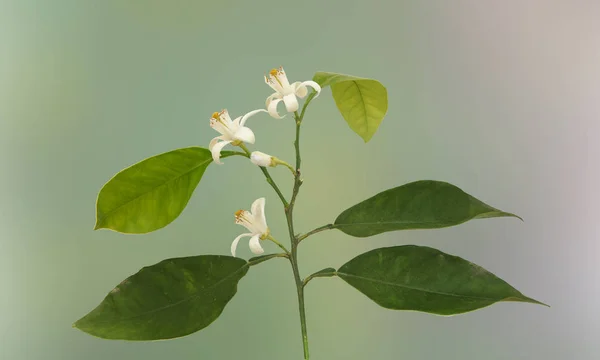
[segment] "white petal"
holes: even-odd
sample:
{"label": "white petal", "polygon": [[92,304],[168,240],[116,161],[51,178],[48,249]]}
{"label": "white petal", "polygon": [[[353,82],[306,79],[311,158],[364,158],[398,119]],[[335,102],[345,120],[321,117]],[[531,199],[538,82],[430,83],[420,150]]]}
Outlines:
{"label": "white petal", "polygon": [[212,155],[213,159],[216,164],[223,164],[220,160],[220,154],[223,148],[227,145],[231,143],[231,141],[222,141],[213,145],[213,147],[211,150]]}
{"label": "white petal", "polygon": [[220,113],[221,119],[222,119],[227,123],[231,123],[232,121],[227,109],[223,109]]}
{"label": "white petal", "polygon": [[294,91],[294,92],[299,98],[303,98],[307,95],[308,91],[307,87],[300,82],[296,82],[292,84]]}
{"label": "white petal", "polygon": [[282,93],[283,90],[280,85],[272,75],[269,75],[269,77],[265,76],[265,80],[266,84],[270,86],[272,89],[278,93]]}
{"label": "white petal", "polygon": [[265,214],[265,205],[266,201],[265,198],[260,198],[255,200],[251,207],[251,212],[257,222],[256,226],[260,227],[262,233],[266,232],[268,227],[267,224]]}
{"label": "white petal", "polygon": [[238,218],[237,213],[236,214],[236,224],[241,225],[244,227],[253,234],[254,234],[258,233],[257,229],[254,226],[253,221],[254,223],[254,218],[250,212],[244,210],[244,212],[243,210]]}
{"label": "white petal", "polygon": [[271,102],[272,101],[276,99],[281,99],[281,95],[277,92],[276,92],[267,97],[266,102],[266,107],[268,108]]}
{"label": "white petal", "polygon": [[278,70],[277,78],[281,81],[282,87],[285,89],[290,87],[290,84],[286,74],[282,66]]}
{"label": "white petal", "polygon": [[295,94],[293,93],[291,94],[285,95],[283,98],[286,108],[288,112],[294,112],[298,110],[299,105]]}
{"label": "white petal", "polygon": [[250,249],[254,254],[259,255],[264,253],[264,249],[261,247],[260,242],[260,234],[256,234],[250,239],[249,244]]}
{"label": "white petal", "polygon": [[269,115],[277,119],[281,119],[286,116],[281,117],[277,111],[277,105],[284,99],[275,99],[269,104],[268,111]]}
{"label": "white petal", "polygon": [[300,84],[300,85],[305,87],[308,86],[312,87],[316,92],[317,93],[314,97],[313,99],[317,98],[320,94],[321,90],[322,90],[320,85],[318,83],[308,80],[310,81],[305,81]]}
{"label": "white petal", "polygon": [[249,233],[244,233],[235,238],[231,245],[231,250],[232,256],[236,256],[235,254],[237,246],[241,238],[246,237],[250,237],[253,235]]}
{"label": "white petal", "polygon": [[215,119],[211,118],[210,123],[211,128],[223,135],[228,136],[228,135],[230,132],[224,124]]}
{"label": "white petal", "polygon": [[264,197],[262,198],[260,198],[254,201],[251,206],[251,211],[252,215],[256,216],[260,213],[263,213],[264,215],[264,209],[265,203],[266,201]]}
{"label": "white petal", "polygon": [[240,126],[240,122],[242,118],[243,117],[238,117],[231,122],[232,126],[230,126],[234,129],[234,133]]}
{"label": "white petal", "polygon": [[234,137],[235,140],[239,140],[245,143],[255,144],[255,136],[251,129],[247,127],[242,126],[235,132]]}
{"label": "white petal", "polygon": [[210,143],[209,146],[209,150],[213,150],[212,149],[219,140],[224,140],[222,135],[217,137],[213,138]]}
{"label": "white petal", "polygon": [[251,117],[259,113],[263,112],[267,112],[267,110],[262,109],[258,109],[249,112],[242,117],[240,122],[240,126],[244,126],[246,121]]}

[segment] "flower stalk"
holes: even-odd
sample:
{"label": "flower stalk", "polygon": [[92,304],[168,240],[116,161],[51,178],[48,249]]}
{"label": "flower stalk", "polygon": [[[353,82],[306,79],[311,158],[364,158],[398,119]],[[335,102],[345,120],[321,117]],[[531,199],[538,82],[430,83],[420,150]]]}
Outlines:
{"label": "flower stalk", "polygon": [[268,238],[267,239],[271,241],[281,248],[289,257],[290,253],[289,250],[283,245],[270,235],[266,237]]}

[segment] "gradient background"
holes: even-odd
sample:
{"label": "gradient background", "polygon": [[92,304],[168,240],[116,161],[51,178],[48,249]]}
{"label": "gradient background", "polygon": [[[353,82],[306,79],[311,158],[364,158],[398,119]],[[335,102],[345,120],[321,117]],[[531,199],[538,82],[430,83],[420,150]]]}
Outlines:
{"label": "gradient background", "polygon": [[[262,106],[270,91],[261,78],[271,67],[284,65],[292,81],[310,79],[315,71],[332,71],[379,79],[389,89],[389,113],[372,141],[366,144],[346,126],[327,89],[310,107],[303,130],[305,184],[296,209],[298,232],[332,221],[340,211],[380,191],[418,179],[447,180],[495,207],[522,215],[524,223],[508,218],[475,221],[442,230],[393,232],[366,239],[351,238],[337,231],[320,234],[303,243],[300,256],[302,274],[341,264],[366,250],[399,244],[427,244],[482,265],[528,295],[550,304],[551,308],[508,302],[456,317],[439,317],[421,313],[384,310],[338,279],[317,279],[307,289],[307,310],[312,359],[600,359],[600,268],[598,166],[600,122],[600,3],[595,1],[323,1],[279,2],[262,0],[166,1],[0,0],[0,359],[300,359],[302,353],[295,293],[288,263],[276,259],[255,268],[241,281],[238,293],[215,324],[196,334],[169,342],[135,343],[99,340],[70,327],[72,323],[92,309],[122,279],[165,258],[197,254],[228,254],[231,240],[244,229],[233,223],[233,212],[266,195],[269,223],[275,236],[285,240],[286,228],[278,199],[252,164],[240,158],[226,159],[224,167],[211,166],[184,214],[168,227],[143,237],[93,230],[96,195],[102,185],[119,170],[152,155],[191,145],[205,146],[216,133],[208,127],[209,114],[226,106],[234,116]],[[292,161],[293,124],[259,115],[248,122],[258,136],[255,148]],[[288,193],[291,183],[285,168],[272,171]],[[251,257],[246,243],[241,242],[239,256]]]}

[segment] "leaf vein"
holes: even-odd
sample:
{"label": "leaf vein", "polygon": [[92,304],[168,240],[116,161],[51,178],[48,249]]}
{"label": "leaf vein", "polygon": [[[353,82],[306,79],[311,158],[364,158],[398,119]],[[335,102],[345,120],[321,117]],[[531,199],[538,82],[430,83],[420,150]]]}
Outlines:
{"label": "leaf vein", "polygon": [[209,292],[210,290],[215,288],[225,281],[232,277],[250,265],[248,262],[241,267],[227,276],[223,278],[217,282],[207,287],[201,289],[188,297],[178,301],[171,304],[166,305],[137,315],[125,318],[114,319],[110,319],[103,321],[96,321],[96,323],[107,323],[128,321],[137,318],[155,313],[172,307],[177,306],[188,301],[199,297],[203,293]]}
{"label": "leaf vein", "polygon": [[369,278],[361,276],[349,274],[338,271],[337,274],[340,275],[358,279],[368,281],[379,284],[397,287],[418,291],[440,295],[454,297],[475,299],[480,300],[496,301],[500,301],[503,299],[496,299],[492,298],[469,295],[455,294],[445,292],[437,291],[416,287],[389,282],[376,279]]}
{"label": "leaf vein", "polygon": [[[191,173],[206,164],[212,162],[212,158],[209,158],[201,163],[186,171],[158,185],[139,195],[134,198],[127,201],[105,213],[100,217],[98,217],[98,224],[100,224],[107,218],[112,214],[116,212],[123,207],[130,204],[135,202],[141,198],[146,196],[155,190],[182,178],[182,177]],[[120,172],[121,174],[124,170]]]}

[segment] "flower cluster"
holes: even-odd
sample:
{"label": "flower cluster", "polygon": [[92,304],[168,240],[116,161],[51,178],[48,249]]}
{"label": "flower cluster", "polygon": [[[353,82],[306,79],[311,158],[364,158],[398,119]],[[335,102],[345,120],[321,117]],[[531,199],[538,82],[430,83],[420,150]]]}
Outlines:
{"label": "flower cluster", "polygon": [[[287,115],[281,116],[277,109],[279,103],[283,101],[287,113],[293,113],[299,109],[298,98],[302,99],[307,96],[309,86],[316,92],[315,98],[320,94],[321,88],[315,81],[307,81],[290,83],[284,70],[281,66],[279,69],[273,69],[264,77],[266,82],[275,92],[266,98],[266,109],[260,109],[254,110],[232,120],[226,108],[212,114],[209,125],[220,134],[211,140],[209,146],[214,162],[218,164],[223,164],[220,159],[223,148],[228,145],[238,146],[244,150],[249,157],[252,163],[261,167],[273,167],[280,164],[284,165],[294,172],[294,170],[288,163],[270,155],[257,151],[250,153],[244,144],[255,144],[255,136],[253,131],[245,125],[247,120],[258,113],[265,112],[274,118],[279,119],[283,118]],[[236,223],[244,226],[249,232],[237,236],[231,245],[231,252],[234,257],[239,240],[244,237],[250,237],[250,250],[255,254],[262,254],[264,251],[260,244],[260,240],[268,239],[276,242],[270,235],[264,214],[265,198],[260,198],[253,203],[250,211],[239,210],[235,215]]]}

